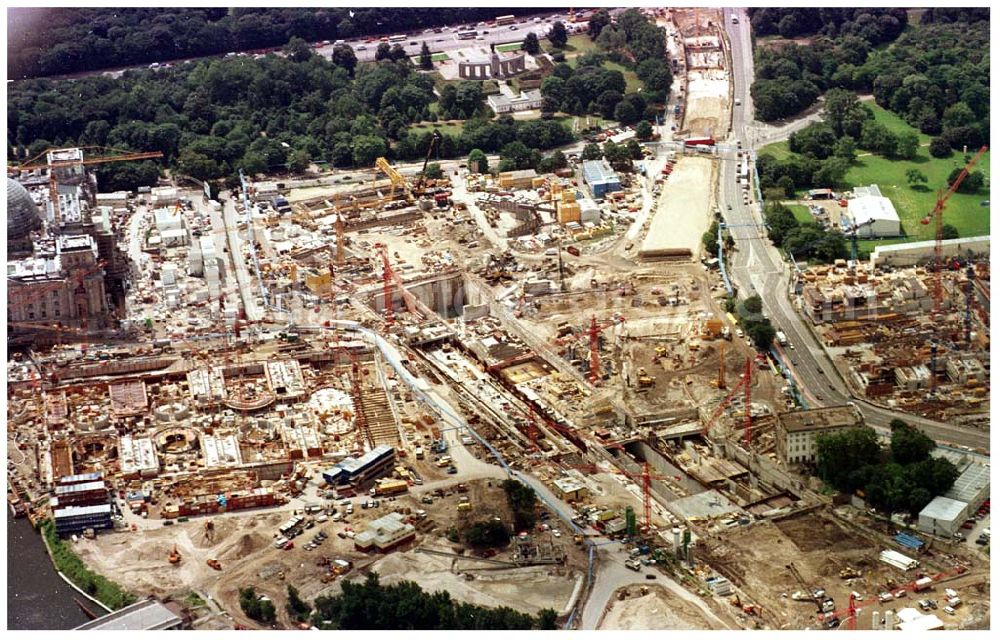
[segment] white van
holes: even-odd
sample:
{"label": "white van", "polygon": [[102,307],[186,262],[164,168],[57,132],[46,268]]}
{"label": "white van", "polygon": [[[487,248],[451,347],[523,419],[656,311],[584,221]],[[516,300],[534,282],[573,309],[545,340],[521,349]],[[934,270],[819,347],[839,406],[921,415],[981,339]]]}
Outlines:
{"label": "white van", "polygon": [[279,536],[274,542],[274,547],[279,549],[289,542],[289,540],[283,536]]}

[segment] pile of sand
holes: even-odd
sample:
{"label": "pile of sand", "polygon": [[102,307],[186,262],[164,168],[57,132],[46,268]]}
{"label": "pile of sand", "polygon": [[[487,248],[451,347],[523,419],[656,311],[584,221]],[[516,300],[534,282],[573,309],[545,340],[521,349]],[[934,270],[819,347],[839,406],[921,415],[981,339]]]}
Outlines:
{"label": "pile of sand", "polygon": [[269,542],[269,540],[259,533],[244,533],[221,549],[218,553],[220,561],[229,560],[238,560],[244,558],[266,547]]}

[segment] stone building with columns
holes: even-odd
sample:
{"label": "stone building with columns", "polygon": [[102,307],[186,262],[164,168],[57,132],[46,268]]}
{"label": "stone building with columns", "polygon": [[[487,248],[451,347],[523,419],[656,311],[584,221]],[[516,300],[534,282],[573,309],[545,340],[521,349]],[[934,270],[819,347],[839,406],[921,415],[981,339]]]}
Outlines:
{"label": "stone building with columns", "polygon": [[526,70],[525,53],[513,53],[502,56],[496,52],[495,46],[491,44],[491,52],[489,58],[459,62],[459,78],[466,80],[477,80],[504,79],[512,77]]}

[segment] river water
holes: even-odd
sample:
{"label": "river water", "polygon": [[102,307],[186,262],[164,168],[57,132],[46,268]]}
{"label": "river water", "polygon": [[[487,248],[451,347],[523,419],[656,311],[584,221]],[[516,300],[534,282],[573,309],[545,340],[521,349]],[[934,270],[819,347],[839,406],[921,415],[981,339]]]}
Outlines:
{"label": "river water", "polygon": [[54,630],[71,629],[89,620],[73,601],[74,596],[85,602],[94,613],[105,613],[102,609],[79,594],[58,576],[47,553],[41,536],[34,531],[26,518],[14,519],[5,504],[7,519],[7,629],[12,630]]}

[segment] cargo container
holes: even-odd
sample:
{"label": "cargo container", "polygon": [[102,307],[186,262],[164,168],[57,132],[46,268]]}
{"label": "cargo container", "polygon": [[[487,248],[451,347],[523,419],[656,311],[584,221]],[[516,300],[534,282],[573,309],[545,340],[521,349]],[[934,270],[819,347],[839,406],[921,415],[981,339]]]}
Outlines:
{"label": "cargo container", "polygon": [[385,496],[386,495],[394,495],[407,492],[409,484],[404,480],[385,480],[379,482],[373,490],[373,495]]}

